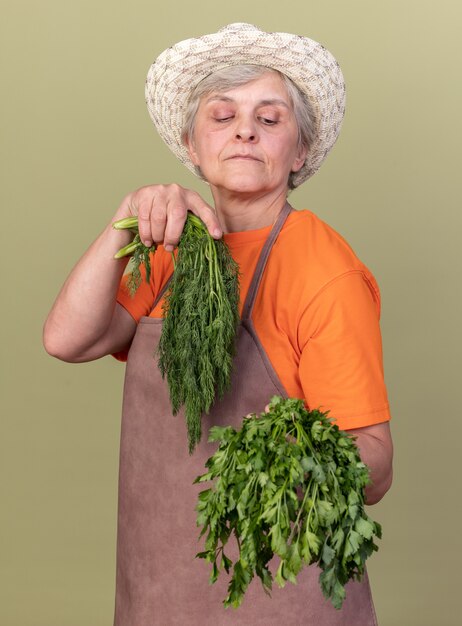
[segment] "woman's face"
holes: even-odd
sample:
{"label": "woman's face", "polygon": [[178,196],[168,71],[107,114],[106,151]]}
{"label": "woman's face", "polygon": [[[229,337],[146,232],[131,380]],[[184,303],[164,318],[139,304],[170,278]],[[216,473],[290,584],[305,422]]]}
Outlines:
{"label": "woman's face", "polygon": [[268,73],[247,84],[224,92],[217,92],[204,96],[200,102],[195,120],[194,137],[186,141],[193,163],[199,166],[205,178],[212,186],[238,193],[264,193],[279,189],[286,190],[289,173],[302,168],[306,155],[306,149],[298,149],[298,128],[289,97],[283,82],[277,74]]}

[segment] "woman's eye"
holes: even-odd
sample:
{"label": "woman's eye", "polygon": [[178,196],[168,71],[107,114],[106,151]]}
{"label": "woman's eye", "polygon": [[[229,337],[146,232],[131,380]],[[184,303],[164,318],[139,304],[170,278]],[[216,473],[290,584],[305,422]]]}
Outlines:
{"label": "woman's eye", "polygon": [[260,118],[263,123],[267,125],[274,125],[278,123],[277,120],[272,119],[268,118],[262,117]]}
{"label": "woman's eye", "polygon": [[225,117],[219,117],[214,119],[218,122],[225,122],[231,119],[232,119],[233,116],[227,116]]}

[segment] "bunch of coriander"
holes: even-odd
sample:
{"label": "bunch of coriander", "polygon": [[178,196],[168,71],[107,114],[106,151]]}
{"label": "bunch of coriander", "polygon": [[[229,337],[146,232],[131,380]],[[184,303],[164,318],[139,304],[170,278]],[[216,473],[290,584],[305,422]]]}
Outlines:
{"label": "bunch of coriander", "polygon": [[[280,558],[275,580],[281,588],[288,581],[295,583],[302,566],[317,563],[322,570],[319,579],[323,593],[337,609],[341,608],[345,595],[344,585],[351,579],[361,580],[366,559],[377,549],[373,536],[381,538],[381,526],[368,517],[364,510],[364,489],[369,481],[369,470],[361,461],[354,439],[333,424],[327,413],[306,410],[301,400],[275,397],[271,401],[268,412],[247,417],[238,431],[231,427],[211,427],[208,440],[221,442],[218,449],[207,461],[208,472],[197,477],[194,482],[215,481],[212,487],[199,493],[197,508],[197,525],[202,527],[200,538],[208,531],[204,551],[195,555],[212,563],[211,584],[216,581],[220,571],[218,565],[228,573],[233,569],[224,606],[239,607],[248,586],[255,574],[261,579],[264,591],[270,595],[273,576],[267,565],[276,553]],[[234,565],[224,550],[231,533],[235,534],[239,549],[239,558]]]}

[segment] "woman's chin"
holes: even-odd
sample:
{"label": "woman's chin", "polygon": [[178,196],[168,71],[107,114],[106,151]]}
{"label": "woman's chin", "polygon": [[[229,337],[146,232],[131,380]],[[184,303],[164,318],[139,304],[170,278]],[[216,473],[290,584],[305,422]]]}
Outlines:
{"label": "woman's chin", "polygon": [[273,185],[269,185],[268,181],[256,179],[255,177],[249,177],[245,175],[237,175],[215,183],[209,181],[211,185],[216,187],[218,190],[234,194],[241,194],[245,195],[252,194],[258,194],[270,190]]}

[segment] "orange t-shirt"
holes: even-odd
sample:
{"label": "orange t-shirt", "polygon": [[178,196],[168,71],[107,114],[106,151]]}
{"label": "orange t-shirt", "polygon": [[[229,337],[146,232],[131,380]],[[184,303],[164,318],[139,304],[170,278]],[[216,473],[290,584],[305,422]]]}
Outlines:
{"label": "orange t-shirt", "polygon": [[[289,397],[303,398],[310,409],[320,408],[335,419],[339,428],[346,430],[389,421],[390,415],[383,370],[380,325],[380,292],[374,276],[357,257],[349,245],[338,233],[309,210],[292,211],[288,217],[271,251],[257,295],[252,317],[256,332],[265,351]],[[173,271],[171,256],[160,245],[152,259],[151,283],[143,282],[132,299],[125,288],[125,276],[122,281],[117,300],[137,321],[143,316],[162,317],[162,300],[152,309],[155,298]],[[240,268],[241,312],[259,255],[272,227],[226,234],[224,238]],[[120,353],[116,357],[123,361],[127,354]]]}

